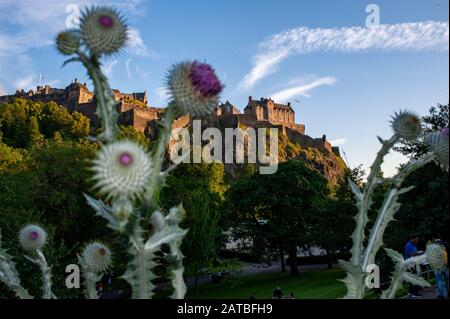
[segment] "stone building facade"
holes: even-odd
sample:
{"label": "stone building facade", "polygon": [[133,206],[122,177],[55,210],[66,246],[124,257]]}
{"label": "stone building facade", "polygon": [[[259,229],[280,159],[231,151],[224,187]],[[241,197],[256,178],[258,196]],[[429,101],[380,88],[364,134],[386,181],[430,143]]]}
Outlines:
{"label": "stone building facade", "polygon": [[[228,101],[218,105],[214,113],[210,118],[218,127],[233,127],[248,126],[256,128],[268,127],[276,127],[292,141],[298,143],[303,147],[314,147],[326,152],[332,152],[339,157],[339,147],[332,147],[324,134],[321,138],[313,138],[305,134],[305,125],[295,123],[295,113],[290,103],[284,104],[277,103],[270,98],[262,98],[255,100],[250,96],[247,104],[243,109],[243,113]],[[53,101],[65,107],[72,112],[79,112],[90,118],[93,128],[98,127],[100,123],[96,113],[95,94],[88,89],[86,83],[81,83],[76,79],[65,88],[53,88],[48,85],[42,86],[37,86],[36,90],[17,90],[15,94],[11,95],[0,96],[0,104],[7,102],[15,98],[23,98],[38,102],[48,102]],[[119,114],[119,124],[132,126],[137,130],[154,138],[159,126],[159,120],[164,109],[148,105],[148,97],[146,92],[130,93],[124,93],[114,89],[113,91],[114,97],[117,102],[117,110]],[[173,128],[189,126],[191,120],[189,116],[182,116],[173,122]]]}
{"label": "stone building facade", "polygon": [[324,135],[320,138],[313,138],[305,134],[305,125],[301,124],[295,123],[295,113],[290,103],[284,104],[275,103],[271,98],[262,98],[255,100],[250,96],[247,104],[244,108],[244,112],[242,114],[238,108],[233,105],[228,101],[218,106],[214,115],[219,118],[220,126],[229,127],[233,127],[248,126],[256,128],[271,127],[276,127],[293,142],[298,143],[303,147],[311,147],[319,149],[324,152],[331,152],[340,157],[340,152],[338,147],[333,147]]}

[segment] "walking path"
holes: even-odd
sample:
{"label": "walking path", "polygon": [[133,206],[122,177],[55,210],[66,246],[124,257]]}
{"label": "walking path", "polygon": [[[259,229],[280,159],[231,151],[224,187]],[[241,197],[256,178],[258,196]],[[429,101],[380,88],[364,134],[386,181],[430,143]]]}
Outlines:
{"label": "walking path", "polygon": [[437,294],[436,287],[426,287],[420,292],[422,296],[413,298],[407,295],[401,298],[402,299],[435,299],[437,298]]}

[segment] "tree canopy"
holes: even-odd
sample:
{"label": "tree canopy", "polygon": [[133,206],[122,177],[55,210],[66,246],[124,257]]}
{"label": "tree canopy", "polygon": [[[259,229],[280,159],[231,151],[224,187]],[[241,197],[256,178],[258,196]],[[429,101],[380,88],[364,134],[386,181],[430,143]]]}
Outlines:
{"label": "tree canopy", "polygon": [[235,237],[250,237],[255,245],[260,240],[267,242],[266,244],[289,253],[291,264],[291,275],[297,275],[298,271],[296,263],[297,247],[311,242],[312,229],[315,217],[323,210],[329,192],[326,179],[316,171],[309,168],[301,162],[296,160],[291,160],[280,164],[275,174],[267,175],[254,174],[249,178],[238,181],[230,190],[227,197],[232,213],[231,219],[235,221],[233,225]]}
{"label": "tree canopy", "polygon": [[76,112],[71,113],[64,107],[60,106],[54,102],[43,103],[19,98],[0,105],[0,129],[3,142],[7,145],[16,148],[26,148],[44,139],[52,138],[56,132],[59,132],[63,138],[78,138],[88,136],[90,128],[90,123],[89,119],[80,113]]}

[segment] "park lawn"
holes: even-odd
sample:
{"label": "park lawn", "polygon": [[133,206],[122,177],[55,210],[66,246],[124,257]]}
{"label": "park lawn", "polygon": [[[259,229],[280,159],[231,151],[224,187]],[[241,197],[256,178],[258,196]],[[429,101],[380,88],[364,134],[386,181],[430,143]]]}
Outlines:
{"label": "park lawn", "polygon": [[[275,288],[280,287],[285,295],[287,295],[293,292],[296,299],[328,299],[342,298],[346,292],[346,286],[338,280],[345,277],[343,269],[336,268],[336,269],[315,270],[305,271],[300,273],[299,277],[290,277],[289,273],[275,273],[261,274],[245,276],[240,279],[240,284],[235,290],[234,296],[232,289],[222,283],[216,284],[211,283],[199,285],[199,298],[204,299],[248,299],[254,291],[256,294],[256,298],[270,298]],[[192,300],[195,296],[193,287],[188,290],[187,298]]]}

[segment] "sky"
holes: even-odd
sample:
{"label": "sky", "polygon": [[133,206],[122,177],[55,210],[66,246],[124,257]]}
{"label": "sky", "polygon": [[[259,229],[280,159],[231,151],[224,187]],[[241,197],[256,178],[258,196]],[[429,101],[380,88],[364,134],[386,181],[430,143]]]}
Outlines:
{"label": "sky", "polygon": [[[79,11],[87,5],[108,5],[121,10],[131,27],[129,46],[121,54],[105,59],[103,68],[113,87],[125,92],[147,91],[151,106],[164,106],[168,103],[164,87],[166,73],[171,64],[181,61],[195,59],[212,64],[225,87],[221,97],[223,103],[227,100],[242,110],[251,95],[255,99],[270,97],[279,103],[291,102],[296,114],[296,122],[306,124],[306,133],[315,138],[325,134],[332,144],[340,147],[348,164],[352,168],[361,164],[367,170],[380,146],[376,137],[389,138],[391,134],[389,118],[397,110],[408,109],[424,116],[430,106],[449,103],[449,2],[445,0],[386,0],[281,0],[169,0],[90,1],[64,0],[0,0],[0,94],[13,93],[17,88],[30,89],[41,83],[64,88],[75,78],[90,85],[85,71],[80,65],[73,63],[61,68],[65,57],[58,54],[53,44],[56,34],[65,28],[73,26]],[[405,157],[394,152],[389,154],[383,167],[386,176],[394,175],[397,166],[405,161]]]}

